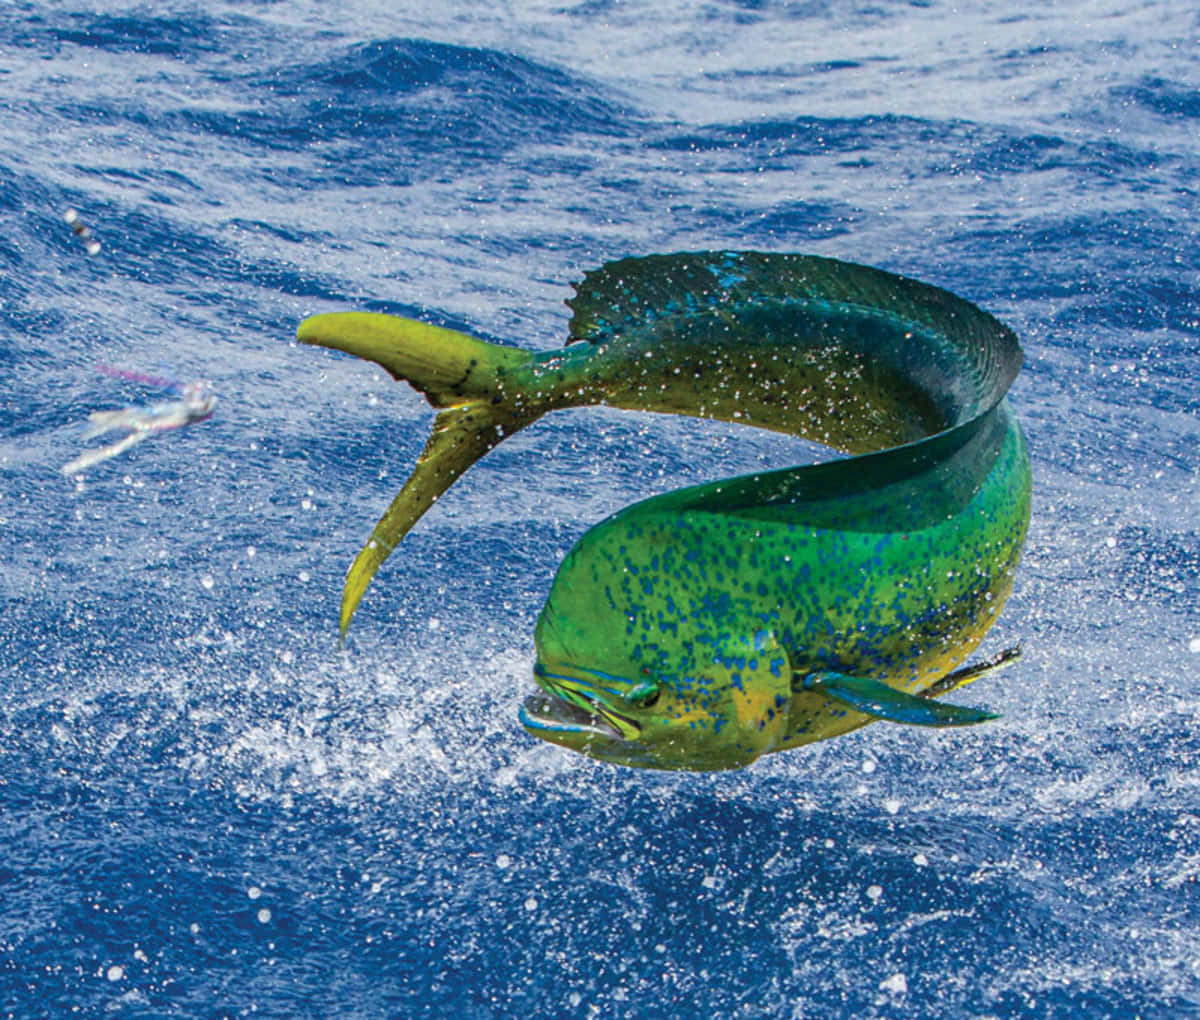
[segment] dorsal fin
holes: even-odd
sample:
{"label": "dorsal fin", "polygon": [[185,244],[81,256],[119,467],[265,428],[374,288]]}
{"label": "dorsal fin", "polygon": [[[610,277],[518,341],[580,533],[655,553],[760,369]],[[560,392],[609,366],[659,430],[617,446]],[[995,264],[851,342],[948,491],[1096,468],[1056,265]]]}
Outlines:
{"label": "dorsal fin", "polygon": [[721,292],[720,281],[711,264],[718,253],[694,255],[631,257],[607,263],[598,269],[587,272],[581,282],[575,285],[576,296],[566,301],[573,313],[570,325],[570,341],[604,342],[636,328],[645,328],[658,319],[690,313],[715,301]]}
{"label": "dorsal fin", "polygon": [[[773,300],[859,306],[880,314],[892,314],[953,338],[965,348],[990,350],[995,356],[997,344],[1004,349],[1002,370],[994,384],[1003,393],[1020,367],[1020,347],[1011,331],[982,310],[946,290],[868,266],[811,255],[716,251],[623,258],[589,272],[575,287],[577,294],[566,302],[572,311],[570,339],[603,342],[634,329],[644,329],[658,321],[678,316],[692,317],[706,309],[716,313],[750,302],[759,305]],[[991,375],[999,367],[986,358],[972,367],[983,376]]]}

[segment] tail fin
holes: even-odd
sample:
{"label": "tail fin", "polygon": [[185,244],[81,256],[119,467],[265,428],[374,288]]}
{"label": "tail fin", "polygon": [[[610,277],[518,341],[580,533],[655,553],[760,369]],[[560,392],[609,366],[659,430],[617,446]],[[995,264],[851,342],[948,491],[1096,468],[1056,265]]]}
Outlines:
{"label": "tail fin", "polygon": [[531,352],[482,341],[462,333],[403,318],[373,313],[335,313],[314,316],[304,321],[297,332],[299,341],[336,349],[377,362],[396,379],[407,381],[440,410],[432,432],[411,476],[377,524],[348,571],[341,604],[340,629],[344,638],[357,606],[376,571],[418,519],[465,470],[507,436],[538,418],[547,408],[530,406],[509,375],[533,361]]}

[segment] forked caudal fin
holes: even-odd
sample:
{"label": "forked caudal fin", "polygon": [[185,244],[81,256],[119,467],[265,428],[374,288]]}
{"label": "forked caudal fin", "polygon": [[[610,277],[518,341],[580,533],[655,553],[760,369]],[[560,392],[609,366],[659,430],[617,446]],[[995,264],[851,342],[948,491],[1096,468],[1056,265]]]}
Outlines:
{"label": "forked caudal fin", "polygon": [[411,476],[377,524],[347,573],[340,613],[340,629],[343,636],[373,575],[416,521],[465,470],[507,436],[528,424],[550,408],[526,402],[523,387],[505,387],[509,374],[530,365],[532,353],[487,342],[454,331],[403,318],[373,313],[335,313],[314,316],[304,321],[298,329],[298,340],[335,349],[377,362],[395,378],[409,382],[440,410],[428,441]]}

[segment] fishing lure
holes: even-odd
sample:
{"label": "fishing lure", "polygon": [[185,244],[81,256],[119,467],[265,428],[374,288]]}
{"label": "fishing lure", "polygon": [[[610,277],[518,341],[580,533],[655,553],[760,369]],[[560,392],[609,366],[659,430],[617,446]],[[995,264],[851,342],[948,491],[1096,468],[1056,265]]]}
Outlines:
{"label": "fishing lure", "polygon": [[531,353],[411,320],[364,312],[317,315],[301,324],[298,339],[367,357],[423,392],[440,414],[414,471],[349,569],[340,612],[343,635],[373,574],[424,511],[479,457],[550,410],[594,404],[718,419],[796,434],[850,455],[832,462],[757,473],[664,493],[626,508],[586,532],[560,565],[535,632],[537,691],[523,703],[521,721],[536,736],[600,759],[634,766],[703,770],[741,767],[761,755],[838,735],[875,720],[939,726],[981,723],[993,714],[933,700],[1016,657],[1016,648],[975,666],[956,669],[995,621],[1011,588],[1029,517],[1030,467],[1022,433],[1005,397],[1023,359],[1015,334],[992,316],[947,291],[872,268],[810,256],[731,251],[621,259],[586,275],[571,301],[570,342],[561,350]]}
{"label": "fishing lure", "polygon": [[125,430],[127,435],[108,445],[87,451],[61,468],[63,475],[76,474],[124,452],[133,446],[155,435],[207,420],[212,417],[217,400],[208,381],[198,380],[183,383],[176,380],[98,365],[97,371],[110,377],[122,379],[165,390],[175,395],[178,399],[147,406],[132,406],[117,410],[91,412],[83,438],[87,440],[113,430]]}

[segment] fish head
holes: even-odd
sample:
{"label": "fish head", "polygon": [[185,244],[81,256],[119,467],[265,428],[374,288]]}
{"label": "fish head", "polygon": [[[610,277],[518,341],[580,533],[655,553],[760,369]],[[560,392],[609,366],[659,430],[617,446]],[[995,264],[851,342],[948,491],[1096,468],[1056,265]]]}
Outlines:
{"label": "fish head", "polygon": [[628,647],[620,640],[626,629],[610,635],[607,643],[582,641],[580,633],[565,633],[544,611],[537,630],[537,659],[533,673],[539,688],[521,707],[521,722],[532,735],[597,759],[628,766],[701,771],[742,767],[778,745],[786,732],[790,692],[790,672],[784,652],[769,632],[725,637],[684,647]]}

